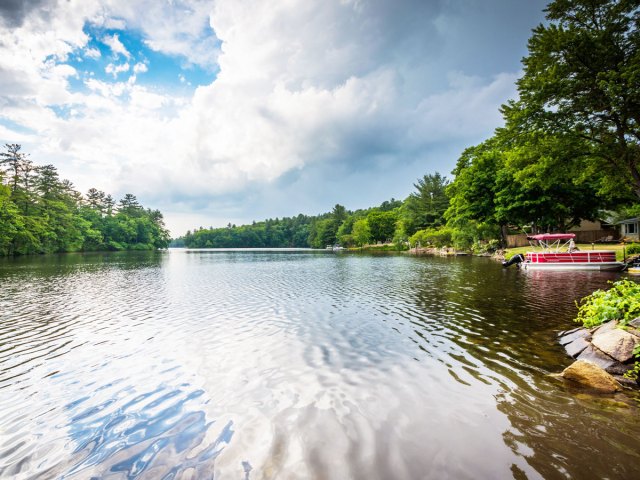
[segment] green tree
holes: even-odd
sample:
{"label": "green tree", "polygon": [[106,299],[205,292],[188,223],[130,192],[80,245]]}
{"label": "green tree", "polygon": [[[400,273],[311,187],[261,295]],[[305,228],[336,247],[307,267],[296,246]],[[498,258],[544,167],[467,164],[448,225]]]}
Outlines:
{"label": "green tree", "polygon": [[118,208],[119,212],[124,213],[129,216],[140,216],[142,209],[142,207],[137,200],[136,196],[132,194],[128,193],[120,200]]}
{"label": "green tree", "polygon": [[21,152],[21,145],[17,144],[5,144],[7,151],[0,153],[0,164],[5,166],[10,173],[11,183],[11,188],[12,192],[16,192],[23,166],[27,159],[27,155]]}
{"label": "green tree", "polygon": [[354,222],[351,235],[355,244],[361,247],[362,246],[370,243],[372,237],[370,228],[367,219],[359,219]]}
{"label": "green tree", "polygon": [[451,202],[445,213],[445,217],[448,223],[453,225],[467,222],[472,220],[493,223],[498,223],[495,215],[496,173],[504,166],[504,158],[498,145],[497,139],[493,138],[477,146],[467,148],[461,155],[453,172],[455,179],[446,189]]}
{"label": "green tree", "polygon": [[392,240],[396,227],[396,223],[398,219],[397,213],[394,211],[390,211],[382,212],[377,210],[373,210],[368,214],[366,218],[371,234],[371,240],[378,242],[386,242]]}
{"label": "green tree", "polygon": [[435,174],[426,174],[414,184],[416,191],[407,198],[401,208],[401,217],[406,234],[411,235],[420,229],[439,226],[445,224],[444,213],[450,204],[446,190],[449,181],[437,171]]}
{"label": "green tree", "polygon": [[621,188],[640,197],[640,36],[638,29],[640,18],[640,6],[638,0],[554,0],[546,8],[548,23],[535,28],[529,42],[529,54],[524,60],[524,74],[518,82],[519,100],[505,105],[504,110],[511,127],[531,133],[541,131],[583,142],[585,148],[580,157],[585,169],[606,172],[609,181],[601,185],[609,193],[619,194]]}
{"label": "green tree", "polygon": [[336,204],[332,211],[332,219],[334,220],[336,229],[337,230],[344,220],[347,218],[348,214],[346,208],[340,204]]}

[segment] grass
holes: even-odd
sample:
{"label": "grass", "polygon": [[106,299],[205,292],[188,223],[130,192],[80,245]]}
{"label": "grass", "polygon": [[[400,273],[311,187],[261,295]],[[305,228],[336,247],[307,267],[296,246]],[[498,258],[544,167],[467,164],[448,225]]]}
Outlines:
{"label": "grass", "polygon": [[[619,261],[623,261],[624,257],[624,252],[623,248],[626,245],[620,244],[610,244],[612,243],[604,244],[598,243],[594,244],[589,243],[585,244],[575,244],[581,251],[596,250],[612,250],[616,252],[616,259]],[[524,254],[529,251],[534,251],[539,249],[535,249],[530,246],[518,247],[505,250],[505,259],[507,260],[519,253]]]}

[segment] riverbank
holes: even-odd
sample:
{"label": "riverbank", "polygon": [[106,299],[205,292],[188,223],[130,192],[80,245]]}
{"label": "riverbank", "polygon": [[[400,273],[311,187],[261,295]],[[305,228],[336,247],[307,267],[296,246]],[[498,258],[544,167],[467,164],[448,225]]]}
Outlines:
{"label": "riverbank", "polygon": [[415,255],[448,256],[492,256],[489,254],[474,254],[470,252],[461,251],[456,249],[452,247],[443,247],[439,248],[435,247],[422,247],[418,248],[413,248],[406,251],[408,253]]}

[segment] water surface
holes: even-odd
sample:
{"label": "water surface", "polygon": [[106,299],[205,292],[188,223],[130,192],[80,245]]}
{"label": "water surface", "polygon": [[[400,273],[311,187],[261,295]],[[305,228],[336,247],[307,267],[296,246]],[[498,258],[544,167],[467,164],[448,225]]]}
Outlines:
{"label": "water surface", "polygon": [[573,328],[574,300],[602,286],[618,274],[594,272],[572,273],[505,270],[492,260],[473,258],[418,258],[402,255],[370,256],[317,252],[172,251],[168,252],[46,256],[0,260],[0,478],[25,479],[71,478],[298,479],[543,478],[640,478],[640,398],[633,391],[606,397],[574,392],[550,376],[571,363],[556,342],[557,331]]}

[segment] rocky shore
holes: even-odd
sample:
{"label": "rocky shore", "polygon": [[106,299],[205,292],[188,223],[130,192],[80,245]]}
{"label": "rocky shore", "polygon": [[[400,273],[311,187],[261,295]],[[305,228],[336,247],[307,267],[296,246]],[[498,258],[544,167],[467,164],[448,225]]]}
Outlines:
{"label": "rocky shore", "polygon": [[638,387],[638,383],[623,376],[628,370],[632,369],[635,362],[633,351],[640,342],[640,317],[628,323],[625,328],[618,328],[618,322],[614,320],[597,327],[589,329],[581,327],[559,333],[559,342],[576,362],[565,369],[561,376],[567,380],[579,383],[588,388],[606,392],[613,392],[620,389],[621,385]]}

